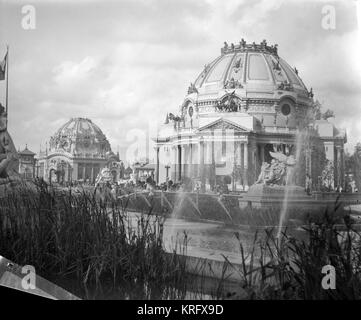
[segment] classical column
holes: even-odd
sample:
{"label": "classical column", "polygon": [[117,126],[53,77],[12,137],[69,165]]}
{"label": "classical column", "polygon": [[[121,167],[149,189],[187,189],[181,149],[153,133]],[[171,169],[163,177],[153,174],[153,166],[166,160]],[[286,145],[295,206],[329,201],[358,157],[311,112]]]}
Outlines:
{"label": "classical column", "polygon": [[183,180],[185,176],[186,178],[187,172],[187,154],[186,145],[182,145],[181,147],[182,151],[182,155],[181,159],[182,165],[182,178]]}
{"label": "classical column", "polygon": [[183,157],[182,153],[182,149],[181,145],[176,146],[178,147],[178,180],[179,182],[182,178],[182,155]]}
{"label": "classical column", "polygon": [[248,147],[249,148],[248,153],[248,169],[249,167],[248,174],[248,185],[250,186],[253,182],[254,175],[256,174],[257,168],[257,164],[255,148],[254,147],[252,142]]}
{"label": "classical column", "polygon": [[232,176],[232,190],[235,191],[236,189],[236,177],[237,167],[236,169],[237,164],[238,152],[237,148],[237,143],[235,139],[234,138],[233,147],[233,158],[232,165],[233,163]]}
{"label": "classical column", "polygon": [[188,165],[189,171],[188,169],[188,174],[189,178],[193,178],[193,144],[190,142],[188,151],[189,150]]}
{"label": "classical column", "polygon": [[244,171],[243,169],[244,175],[244,179],[243,177],[244,185],[244,186],[247,190],[248,188],[248,144],[246,141],[243,145],[243,150],[244,154],[243,159],[243,165]]}
{"label": "classical column", "polygon": [[190,177],[190,165],[189,161],[190,157],[190,145],[185,145],[186,154],[185,163],[185,177]]}
{"label": "classical column", "polygon": [[173,156],[173,160],[171,164],[172,166],[171,180],[174,182],[178,181],[177,180],[177,172],[178,154],[178,146],[172,146]]}
{"label": "classical column", "polygon": [[240,167],[242,166],[242,153],[241,142],[237,141],[236,144],[236,165]]}
{"label": "classical column", "polygon": [[159,149],[161,148],[157,147],[156,148],[156,164],[155,177],[155,181],[158,185],[159,183],[159,169],[160,165],[159,160]]}
{"label": "classical column", "polygon": [[198,156],[199,161],[198,172],[198,176],[199,176],[202,183],[202,187],[205,183],[204,170],[204,151],[205,147],[204,142],[202,137],[199,144],[199,158]]}
{"label": "classical column", "polygon": [[337,188],[341,186],[341,148],[340,146],[336,146],[337,154],[337,159],[336,157],[337,164],[336,162],[337,170],[337,184],[336,186]]}
{"label": "classical column", "polygon": [[243,170],[242,161],[242,146],[241,142],[237,141],[235,143],[235,156],[236,154],[235,164],[237,168],[238,178],[238,180],[236,180],[236,184],[238,185],[242,185],[242,174]]}
{"label": "classical column", "polygon": [[205,158],[205,165],[211,165],[212,161],[211,152],[211,143],[210,141],[206,141],[205,143],[204,141]]}
{"label": "classical column", "polygon": [[211,185],[212,191],[216,183],[216,173],[215,156],[215,144],[214,131],[212,131],[212,135],[211,150],[211,174],[210,174],[212,178]]}
{"label": "classical column", "polygon": [[200,148],[199,144],[195,143],[197,144],[193,144],[192,151],[192,168],[193,174],[192,172],[193,178],[199,178],[198,174],[198,170],[200,161],[199,154],[199,148]]}
{"label": "classical column", "polygon": [[94,181],[94,168],[92,165],[91,170],[91,177],[90,182],[93,183]]}
{"label": "classical column", "polygon": [[262,165],[264,161],[265,163],[265,144],[260,144],[260,149],[261,153],[260,155],[261,159],[261,163]]}
{"label": "classical column", "polygon": [[84,163],[83,167],[82,178],[85,182],[86,167],[86,164]]}

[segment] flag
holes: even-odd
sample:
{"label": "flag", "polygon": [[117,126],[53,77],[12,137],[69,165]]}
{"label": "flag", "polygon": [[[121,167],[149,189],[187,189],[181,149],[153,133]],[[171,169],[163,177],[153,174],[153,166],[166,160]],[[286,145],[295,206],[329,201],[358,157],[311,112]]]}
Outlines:
{"label": "flag", "polygon": [[7,52],[4,58],[0,63],[0,81],[5,79],[5,75],[7,60]]}

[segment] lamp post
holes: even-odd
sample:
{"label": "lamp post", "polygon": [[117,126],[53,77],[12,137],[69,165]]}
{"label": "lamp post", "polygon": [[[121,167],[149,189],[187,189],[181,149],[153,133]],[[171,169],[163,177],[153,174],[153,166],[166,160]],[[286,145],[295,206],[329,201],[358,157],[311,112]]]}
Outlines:
{"label": "lamp post", "polygon": [[35,165],[36,169],[36,178],[39,178],[39,170],[40,166],[38,163]]}
{"label": "lamp post", "polygon": [[170,178],[169,177],[169,172],[170,166],[168,163],[165,167],[166,171],[166,179]]}

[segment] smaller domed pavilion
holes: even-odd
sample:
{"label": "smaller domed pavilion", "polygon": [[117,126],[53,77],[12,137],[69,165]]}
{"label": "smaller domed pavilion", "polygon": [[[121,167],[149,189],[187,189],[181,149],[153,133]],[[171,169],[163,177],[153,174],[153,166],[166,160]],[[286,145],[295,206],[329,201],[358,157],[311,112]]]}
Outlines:
{"label": "smaller domed pavilion", "polygon": [[64,182],[75,181],[94,183],[97,176],[103,167],[108,167],[113,175],[114,181],[118,181],[124,175],[124,167],[122,163],[119,159],[119,155],[114,154],[111,149],[109,142],[100,128],[89,119],[83,118],[72,118],[57,130],[55,134],[50,139],[45,151],[40,151],[38,159],[38,167],[39,177],[43,177],[47,181],[62,183]]}

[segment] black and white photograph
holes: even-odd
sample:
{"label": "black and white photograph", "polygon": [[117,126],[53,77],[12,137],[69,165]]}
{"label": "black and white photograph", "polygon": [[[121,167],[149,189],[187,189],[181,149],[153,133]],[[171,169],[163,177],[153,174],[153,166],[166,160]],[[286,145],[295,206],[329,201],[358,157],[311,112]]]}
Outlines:
{"label": "black and white photograph", "polygon": [[[0,0],[0,287],[12,293],[43,300],[109,300],[138,301],[131,311],[136,318],[186,318],[190,315],[225,315],[229,300],[360,300],[361,294],[361,0]],[[178,307],[164,303],[188,301]]]}

